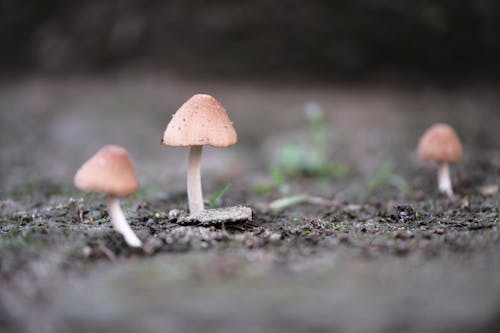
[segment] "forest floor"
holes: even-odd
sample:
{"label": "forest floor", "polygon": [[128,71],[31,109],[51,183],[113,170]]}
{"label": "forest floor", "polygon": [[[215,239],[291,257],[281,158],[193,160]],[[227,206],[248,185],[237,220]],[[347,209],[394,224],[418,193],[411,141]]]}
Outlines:
{"label": "forest floor", "polygon": [[[441,332],[498,331],[500,327],[500,193],[500,130],[500,97],[498,87],[478,86],[443,88],[430,85],[402,85],[373,83],[349,86],[316,84],[238,83],[181,80],[160,75],[121,75],[103,78],[21,78],[0,83],[0,331],[5,332],[140,332],[275,332]],[[253,209],[253,221],[212,226],[178,225],[170,210],[186,210],[184,181],[187,150],[161,146],[159,142],[171,114],[195,92],[211,93],[223,103],[239,134],[239,144],[226,149],[205,149],[202,178],[207,204],[219,207],[246,205]],[[145,245],[139,249],[130,249],[110,225],[103,195],[81,193],[71,185],[75,170],[101,146],[111,143],[122,145],[131,152],[142,187],[136,194],[121,200],[127,219]],[[436,192],[435,166],[420,164],[414,151],[421,133],[437,120],[451,123],[462,138],[465,151],[463,159],[451,168],[456,194],[451,200]],[[226,183],[231,185],[218,201],[213,198]]]}

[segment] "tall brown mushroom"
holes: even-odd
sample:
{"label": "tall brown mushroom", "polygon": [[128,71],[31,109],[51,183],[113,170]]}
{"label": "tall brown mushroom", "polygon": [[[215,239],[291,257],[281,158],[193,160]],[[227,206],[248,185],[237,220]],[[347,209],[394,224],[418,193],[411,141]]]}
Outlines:
{"label": "tall brown mushroom", "polygon": [[209,145],[215,147],[227,147],[237,143],[237,135],[232,123],[221,104],[212,96],[204,94],[196,94],[183,104],[172,117],[164,133],[162,144],[180,147],[190,146],[190,150],[188,162],[187,187],[190,215],[194,215],[198,214],[204,210],[203,196],[202,192],[200,164],[203,145]]}
{"label": "tall brown mushroom", "polygon": [[74,185],[85,192],[101,192],[105,193],[109,196],[108,205],[111,221],[115,229],[123,235],[128,245],[135,247],[140,247],[142,243],[132,230],[127,222],[119,203],[118,197],[123,196],[127,196],[136,191],[139,185],[136,176],[134,167],[126,150],[118,146],[109,145],[100,149],[96,154],[83,164],[77,172],[74,178]]}
{"label": "tall brown mushroom", "polygon": [[452,181],[451,183],[449,164],[457,161],[461,158],[463,151],[462,145],[458,136],[452,127],[447,124],[437,123],[433,125],[424,133],[419,142],[418,151],[419,158],[424,161],[434,161],[439,164],[438,175],[438,185],[439,191],[448,195],[449,197],[453,197]]}

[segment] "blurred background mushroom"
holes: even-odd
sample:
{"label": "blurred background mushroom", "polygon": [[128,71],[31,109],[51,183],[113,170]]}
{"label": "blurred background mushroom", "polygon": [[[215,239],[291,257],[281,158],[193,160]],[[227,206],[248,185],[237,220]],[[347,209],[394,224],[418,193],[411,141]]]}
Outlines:
{"label": "blurred background mushroom", "polygon": [[422,136],[418,145],[418,150],[419,158],[424,161],[432,161],[438,163],[438,188],[440,192],[448,195],[448,197],[453,197],[453,190],[449,165],[459,160],[462,156],[463,149],[461,142],[453,128],[450,125],[438,123],[431,126]]}
{"label": "blurred background mushroom", "polygon": [[140,247],[142,243],[132,230],[127,222],[120,205],[118,197],[127,196],[135,192],[139,185],[135,174],[135,170],[133,165],[126,150],[120,147],[112,145],[109,145],[102,148],[79,168],[74,179],[75,186],[84,191],[89,192],[100,192],[105,193],[108,197],[108,207],[112,225],[118,232],[122,234],[129,246],[134,247]]}

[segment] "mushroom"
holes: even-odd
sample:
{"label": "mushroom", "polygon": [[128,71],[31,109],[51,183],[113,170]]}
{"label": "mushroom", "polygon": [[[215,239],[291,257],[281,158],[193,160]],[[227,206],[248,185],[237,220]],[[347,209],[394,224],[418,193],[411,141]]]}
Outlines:
{"label": "mushroom", "polygon": [[433,125],[424,133],[419,142],[418,151],[419,158],[424,161],[434,161],[439,163],[438,176],[438,187],[440,192],[446,194],[451,198],[453,195],[453,190],[450,175],[449,164],[455,162],[461,158],[463,150],[462,145],[458,136],[454,130],[450,125],[439,123]]}
{"label": "mushroom", "polygon": [[109,196],[108,206],[112,224],[117,231],[123,235],[128,245],[132,247],[139,247],[143,244],[133,231],[128,224],[118,201],[118,197],[129,195],[136,191],[139,185],[136,176],[134,167],[126,150],[118,146],[113,145],[109,145],[100,149],[96,154],[83,164],[77,172],[74,178],[74,185],[85,192],[103,192]]}
{"label": "mushroom", "polygon": [[204,94],[196,94],[183,104],[172,117],[165,131],[161,143],[165,145],[181,147],[190,146],[188,163],[187,184],[187,189],[190,215],[196,215],[200,213],[204,210],[204,206],[201,182],[200,165],[203,145],[209,145],[215,147],[227,147],[237,143],[237,135],[232,123],[221,104],[212,96]]}

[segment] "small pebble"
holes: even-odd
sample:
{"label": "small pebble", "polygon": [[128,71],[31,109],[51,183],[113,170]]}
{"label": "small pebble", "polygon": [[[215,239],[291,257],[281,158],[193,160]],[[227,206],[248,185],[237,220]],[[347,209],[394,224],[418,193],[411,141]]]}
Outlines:
{"label": "small pebble", "polygon": [[281,239],[281,234],[277,233],[274,233],[269,236],[269,241],[272,243],[278,243]]}
{"label": "small pebble", "polygon": [[176,220],[178,218],[180,211],[177,209],[173,209],[169,211],[168,215],[168,219],[171,220]]}
{"label": "small pebble", "polygon": [[339,241],[339,242],[343,243],[347,243],[349,242],[349,238],[348,234],[342,233],[337,236]]}
{"label": "small pebble", "polygon": [[479,193],[484,196],[492,196],[496,195],[499,191],[499,185],[486,185],[479,188]]}
{"label": "small pebble", "polygon": [[83,246],[82,253],[84,257],[88,257],[92,254],[92,250],[90,246],[85,246],[84,248]]}

